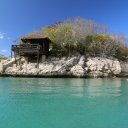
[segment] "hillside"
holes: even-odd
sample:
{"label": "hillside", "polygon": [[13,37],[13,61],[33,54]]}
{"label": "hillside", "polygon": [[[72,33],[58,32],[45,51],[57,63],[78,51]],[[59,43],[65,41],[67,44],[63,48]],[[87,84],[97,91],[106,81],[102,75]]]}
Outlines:
{"label": "hillside", "polygon": [[127,61],[128,59],[128,39],[123,35],[110,33],[106,26],[99,24],[96,23],[92,21],[83,19],[81,18],[71,18],[73,19],[69,19],[59,22],[58,22],[50,26],[49,26],[42,30],[45,35],[52,41],[51,51],[51,55],[59,57],[66,56],[76,55],[75,54],[85,55],[88,57],[112,57],[120,59],[118,60],[123,60]]}

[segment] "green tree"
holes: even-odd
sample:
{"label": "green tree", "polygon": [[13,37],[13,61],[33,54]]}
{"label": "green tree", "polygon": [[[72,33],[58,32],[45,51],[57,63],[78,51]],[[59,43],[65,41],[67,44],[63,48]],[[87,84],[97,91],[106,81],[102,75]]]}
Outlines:
{"label": "green tree", "polygon": [[45,34],[46,35],[47,35],[52,42],[52,51],[57,52],[57,53],[63,51],[62,53],[68,54],[65,52],[68,52],[69,57],[70,55],[73,51],[75,48],[76,43],[75,36],[73,34],[72,27],[70,25],[64,24],[62,25],[58,28],[47,28],[43,30]]}
{"label": "green tree", "polygon": [[126,44],[128,44],[128,39],[126,42],[125,36],[120,35],[116,36],[112,35],[113,34],[108,34],[108,31],[106,27],[102,25],[96,23],[92,21],[83,19],[81,18],[72,18],[61,22],[55,23],[57,24],[52,25],[43,30],[46,36],[47,35],[49,37],[52,42],[52,48],[51,52],[53,55],[62,56],[68,55],[69,56],[75,53],[79,53],[83,55],[84,54],[88,56],[93,56],[110,57],[110,56],[119,58],[119,59],[123,58],[127,59],[128,50],[128,46],[123,45]]}

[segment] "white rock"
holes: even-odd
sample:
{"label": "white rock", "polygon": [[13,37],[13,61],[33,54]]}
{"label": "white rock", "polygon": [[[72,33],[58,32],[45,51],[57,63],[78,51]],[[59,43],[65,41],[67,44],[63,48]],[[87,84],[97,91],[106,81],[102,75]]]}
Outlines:
{"label": "white rock", "polygon": [[71,73],[72,75],[80,77],[85,75],[84,69],[81,67],[83,66],[77,65],[73,66],[71,69]]}
{"label": "white rock", "polygon": [[79,59],[78,65],[79,65],[83,67],[85,62],[85,56],[81,56],[80,61]]}
{"label": "white rock", "polygon": [[[85,56],[73,56],[73,57],[53,58],[51,58],[47,61],[40,63],[38,69],[36,66],[38,65],[35,63],[31,63],[27,64],[24,60],[22,62],[24,63],[20,66],[15,64],[7,66],[4,73],[8,74],[12,74],[31,75],[42,75],[46,76],[63,75],[71,75],[79,77],[89,76],[92,77],[100,77],[104,76],[105,77],[111,75],[117,75],[121,73],[119,72],[124,72],[128,73],[128,63],[119,65],[121,64],[120,63],[118,60],[113,60],[105,58],[97,57],[90,57],[86,59],[85,60]],[[1,64],[3,65],[3,63],[0,63]],[[0,70],[2,67],[1,65],[1,67]],[[14,63],[14,60],[13,61]],[[6,62],[7,64],[7,61]],[[10,61],[9,62],[10,64]]]}
{"label": "white rock", "polygon": [[[97,77],[102,75],[103,76],[107,76],[110,74],[116,75],[120,73],[121,71],[121,67],[119,61],[115,60],[111,60],[106,58],[94,57],[96,58],[88,58],[86,64],[85,70],[88,72],[90,72],[89,75],[93,76],[97,76]],[[106,75],[107,73],[108,75]]]}

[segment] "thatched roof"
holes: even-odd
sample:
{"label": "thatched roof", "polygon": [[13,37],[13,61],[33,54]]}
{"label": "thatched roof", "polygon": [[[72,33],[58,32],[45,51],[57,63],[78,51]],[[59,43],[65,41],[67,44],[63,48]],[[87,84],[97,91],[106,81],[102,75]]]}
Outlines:
{"label": "thatched roof", "polygon": [[49,38],[42,33],[37,33],[35,34],[30,34],[25,36],[21,38],[21,40],[25,40],[34,39],[40,39]]}

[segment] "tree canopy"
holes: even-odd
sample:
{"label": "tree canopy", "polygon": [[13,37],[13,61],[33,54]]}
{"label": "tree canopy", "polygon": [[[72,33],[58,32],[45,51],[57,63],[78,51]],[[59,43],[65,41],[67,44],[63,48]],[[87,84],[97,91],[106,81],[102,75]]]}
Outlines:
{"label": "tree canopy", "polygon": [[128,58],[128,45],[126,45],[128,42],[128,40],[124,37],[126,36],[110,34],[106,26],[98,24],[92,21],[83,19],[81,18],[71,18],[57,23],[43,29],[43,31],[49,38],[52,42],[52,46],[51,51],[52,55],[59,56],[63,56],[67,55],[68,56],[76,54],[82,54],[88,56],[94,56],[111,57],[115,57],[122,60],[127,60]]}

